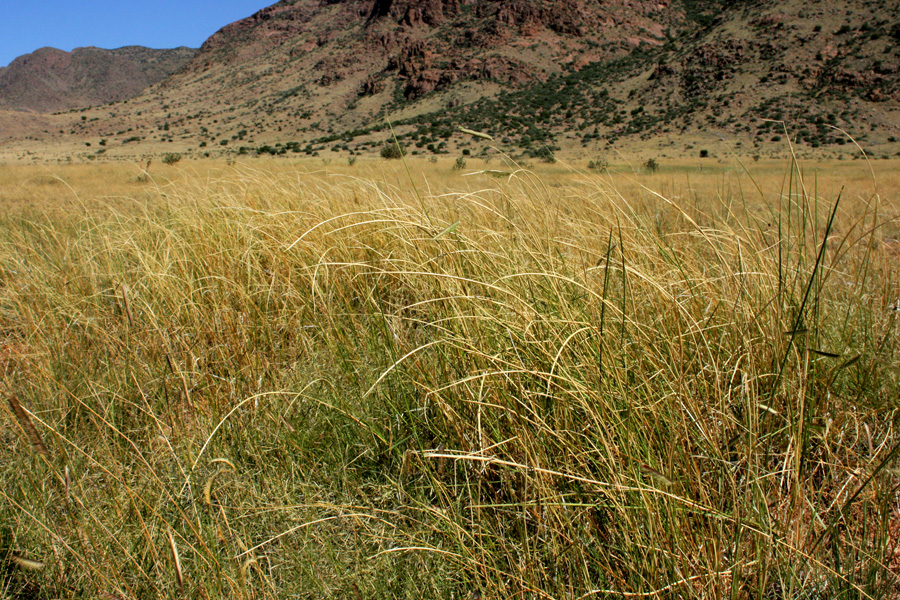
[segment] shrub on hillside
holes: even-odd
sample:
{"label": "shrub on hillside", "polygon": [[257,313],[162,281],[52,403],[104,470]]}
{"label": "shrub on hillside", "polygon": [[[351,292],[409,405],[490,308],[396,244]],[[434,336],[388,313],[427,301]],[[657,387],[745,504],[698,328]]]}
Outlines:
{"label": "shrub on hillside", "polygon": [[402,150],[396,141],[388,141],[382,147],[380,153],[382,158],[387,159],[400,159],[404,156]]}
{"label": "shrub on hillside", "polygon": [[528,155],[541,161],[550,164],[557,162],[554,153],[554,151],[559,149],[557,147],[542,146],[539,149],[527,152]]}

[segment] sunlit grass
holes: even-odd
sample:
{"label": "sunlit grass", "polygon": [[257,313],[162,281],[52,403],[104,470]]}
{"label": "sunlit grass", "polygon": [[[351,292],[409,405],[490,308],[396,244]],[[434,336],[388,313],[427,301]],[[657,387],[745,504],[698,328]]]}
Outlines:
{"label": "sunlit grass", "polygon": [[[411,158],[409,174],[400,161],[183,163],[144,171],[135,165],[3,168],[0,181],[8,207],[0,232],[0,331],[5,390],[2,465],[3,587],[11,597],[339,597],[486,598],[693,597],[883,597],[898,593],[897,417],[898,377],[897,175],[859,161],[820,165],[704,163],[662,165],[655,174],[622,163],[599,175],[561,162],[527,169],[469,159],[466,171]],[[502,167],[514,174],[504,178],[469,173]],[[44,567],[26,571],[11,559],[38,561]]]}

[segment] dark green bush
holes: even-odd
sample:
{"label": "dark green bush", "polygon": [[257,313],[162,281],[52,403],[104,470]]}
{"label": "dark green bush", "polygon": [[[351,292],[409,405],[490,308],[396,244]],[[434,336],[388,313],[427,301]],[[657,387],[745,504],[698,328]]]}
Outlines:
{"label": "dark green bush", "polygon": [[381,157],[385,159],[400,159],[404,156],[402,150],[396,141],[391,141],[385,143],[382,147],[380,153]]}

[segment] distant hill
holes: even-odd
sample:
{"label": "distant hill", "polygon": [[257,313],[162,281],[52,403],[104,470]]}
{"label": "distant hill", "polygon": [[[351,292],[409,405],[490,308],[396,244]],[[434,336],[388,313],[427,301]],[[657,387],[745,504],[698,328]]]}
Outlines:
{"label": "distant hill", "polygon": [[168,50],[158,50],[137,46],[130,46],[112,50],[91,47],[79,48],[69,52],[47,47],[17,58],[7,67],[0,68],[0,108],[41,112],[52,112],[108,103],[133,97],[182,68],[195,54],[197,50],[184,47]]}

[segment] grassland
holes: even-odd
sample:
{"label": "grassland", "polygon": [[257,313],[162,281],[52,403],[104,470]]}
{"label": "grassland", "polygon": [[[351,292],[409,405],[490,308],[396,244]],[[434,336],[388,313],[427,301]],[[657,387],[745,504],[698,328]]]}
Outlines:
{"label": "grassland", "polygon": [[[900,538],[898,400],[900,393],[898,161],[665,163],[654,174],[624,163],[598,174],[555,163],[523,171],[496,161],[454,172],[451,161],[298,162],[249,160],[232,164],[183,161],[175,166],[95,165],[0,167],[0,367],[3,371],[0,460],[0,596],[15,598],[566,598],[879,598],[900,596]],[[484,167],[506,173],[467,175]]]}

